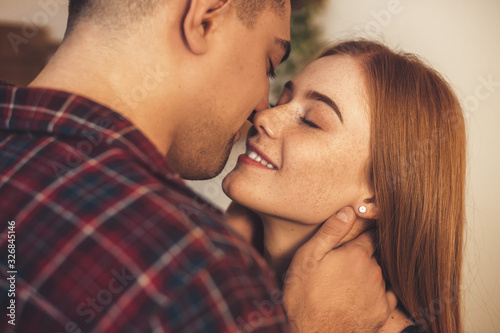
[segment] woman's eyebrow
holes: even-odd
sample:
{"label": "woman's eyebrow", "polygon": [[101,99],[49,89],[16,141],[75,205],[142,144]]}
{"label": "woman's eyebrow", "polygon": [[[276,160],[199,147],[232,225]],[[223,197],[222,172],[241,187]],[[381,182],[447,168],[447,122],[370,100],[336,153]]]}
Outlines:
{"label": "woman's eyebrow", "polygon": [[320,93],[316,91],[309,91],[306,96],[308,99],[317,100],[322,102],[326,104],[333,109],[333,110],[337,115],[341,122],[343,123],[343,118],[339,108],[338,107],[334,101],[327,96]]}

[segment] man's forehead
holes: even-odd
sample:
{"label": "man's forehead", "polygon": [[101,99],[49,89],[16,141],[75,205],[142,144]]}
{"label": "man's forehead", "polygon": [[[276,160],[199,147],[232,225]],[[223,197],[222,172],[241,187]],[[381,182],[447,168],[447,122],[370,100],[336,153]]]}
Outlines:
{"label": "man's forehead", "polygon": [[290,23],[291,13],[290,0],[286,0],[285,6],[281,12],[273,10],[269,7],[264,13],[262,13],[257,24],[257,29],[265,36],[267,40],[271,42],[273,50],[280,50],[283,55],[283,61],[287,59],[290,53],[291,48],[290,37]]}
{"label": "man's forehead", "polygon": [[270,11],[268,19],[268,23],[270,23],[270,28],[274,35],[276,43],[283,47],[284,49],[288,49],[290,40],[290,31],[291,11],[290,0],[286,0],[286,4],[284,8],[284,12],[279,13],[275,11]]}

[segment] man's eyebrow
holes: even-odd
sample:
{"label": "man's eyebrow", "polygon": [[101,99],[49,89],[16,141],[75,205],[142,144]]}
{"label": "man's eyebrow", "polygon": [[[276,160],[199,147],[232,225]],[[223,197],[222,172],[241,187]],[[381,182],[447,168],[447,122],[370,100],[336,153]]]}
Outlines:
{"label": "man's eyebrow", "polygon": [[285,62],[288,58],[290,54],[291,50],[291,42],[287,40],[279,38],[275,38],[275,43],[279,45],[285,52],[285,53],[281,61],[279,62],[281,63]]}
{"label": "man's eyebrow", "polygon": [[337,115],[342,123],[343,123],[343,118],[339,108],[338,107],[334,101],[327,96],[320,93],[316,91],[309,91],[306,96],[309,99],[321,101],[331,107]]}

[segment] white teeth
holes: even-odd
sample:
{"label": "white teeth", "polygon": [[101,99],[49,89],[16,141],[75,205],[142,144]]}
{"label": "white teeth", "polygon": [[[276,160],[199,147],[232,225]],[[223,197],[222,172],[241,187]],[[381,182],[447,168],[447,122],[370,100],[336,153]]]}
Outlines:
{"label": "white teeth", "polygon": [[273,165],[264,159],[254,151],[247,149],[246,154],[248,157],[265,166],[270,169],[276,169]]}

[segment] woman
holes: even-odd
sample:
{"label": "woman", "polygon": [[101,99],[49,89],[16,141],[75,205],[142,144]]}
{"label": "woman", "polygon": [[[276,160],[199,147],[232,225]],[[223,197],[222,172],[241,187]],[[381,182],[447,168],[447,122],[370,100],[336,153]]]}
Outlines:
{"label": "woman", "polygon": [[398,297],[400,304],[394,315],[397,323],[386,332],[399,332],[416,323],[420,332],[461,332],[460,303],[460,280],[464,215],[465,135],[464,121],[458,100],[443,78],[413,55],[396,53],[377,43],[365,41],[353,41],[339,44],[330,48],[285,87],[277,107],[257,113],[247,143],[247,153],[240,156],[237,166],[224,180],[223,187],[228,197],[256,212],[262,220],[264,229],[264,256],[279,278],[283,276],[295,251],[307,240],[328,217],[347,206],[352,206],[358,215],[356,224],[344,243],[368,228],[375,228],[377,237],[377,257],[386,279]]}

